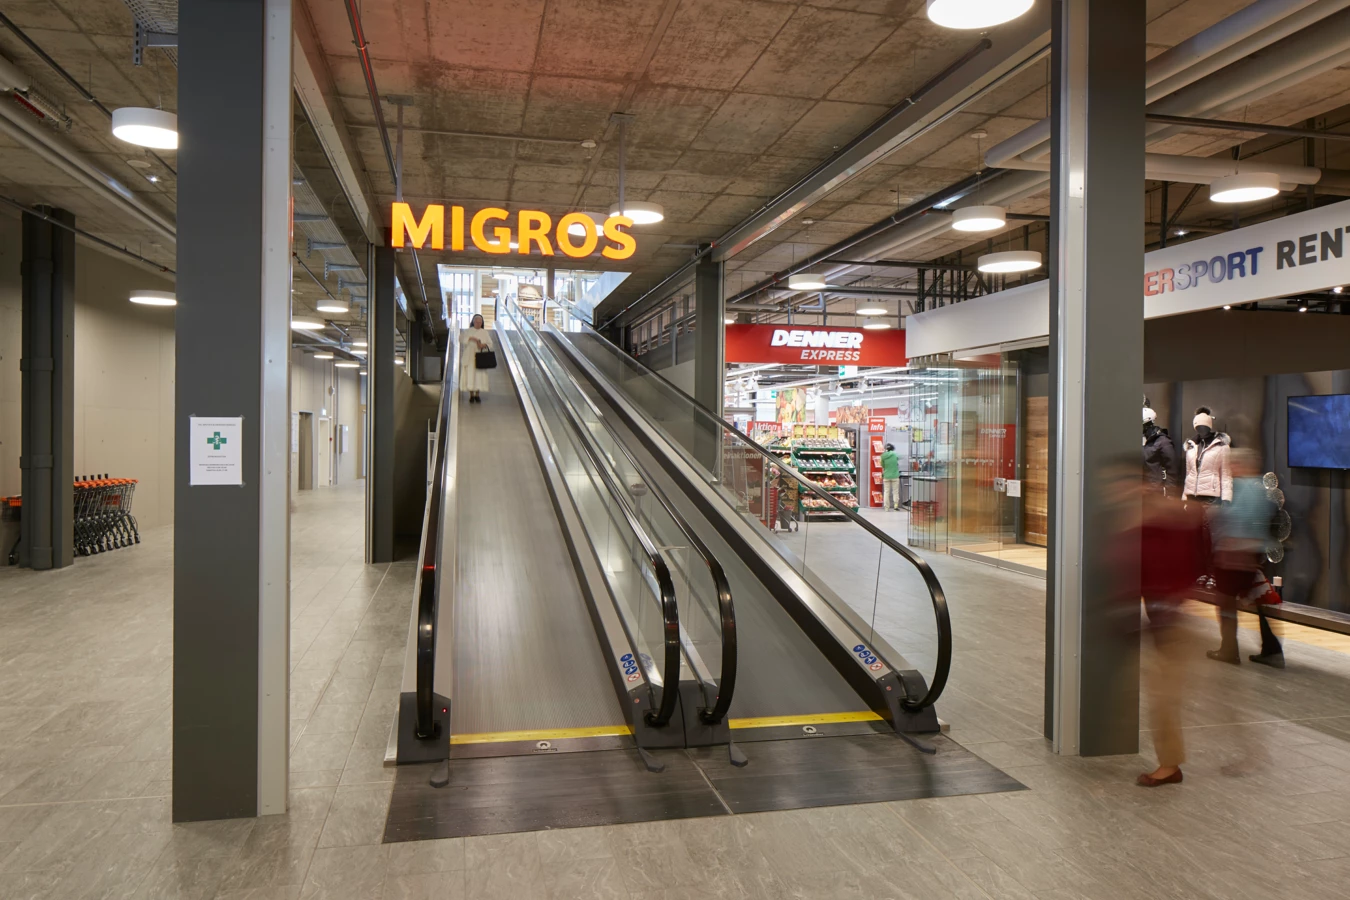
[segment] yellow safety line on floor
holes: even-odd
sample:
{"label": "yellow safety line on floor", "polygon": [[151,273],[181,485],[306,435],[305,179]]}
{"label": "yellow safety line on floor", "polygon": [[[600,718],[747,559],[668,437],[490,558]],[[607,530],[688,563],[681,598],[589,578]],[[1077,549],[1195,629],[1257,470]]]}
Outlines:
{"label": "yellow safety line on floor", "polygon": [[731,718],[728,723],[732,729],[764,728],[766,727],[815,725],[871,721],[880,721],[881,717],[876,712],[864,711],[748,718]]}
{"label": "yellow safety line on floor", "polygon": [[471,744],[570,739],[611,736],[629,736],[632,732],[631,726],[621,725],[558,729],[511,731],[452,735],[451,744]]}

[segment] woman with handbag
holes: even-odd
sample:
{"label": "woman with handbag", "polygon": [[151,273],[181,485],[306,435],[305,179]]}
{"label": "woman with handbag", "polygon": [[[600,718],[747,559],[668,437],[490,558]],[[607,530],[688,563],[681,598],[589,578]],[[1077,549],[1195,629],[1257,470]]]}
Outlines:
{"label": "woman with handbag", "polygon": [[460,333],[461,355],[459,377],[461,390],[468,393],[468,403],[481,403],[480,394],[489,390],[488,370],[496,367],[496,359],[493,351],[490,332],[484,327],[483,315],[474,315],[468,328]]}

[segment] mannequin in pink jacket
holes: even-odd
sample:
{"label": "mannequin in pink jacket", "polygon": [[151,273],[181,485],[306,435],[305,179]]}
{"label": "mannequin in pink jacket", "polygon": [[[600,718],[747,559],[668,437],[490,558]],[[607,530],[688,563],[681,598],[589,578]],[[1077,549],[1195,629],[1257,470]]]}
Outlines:
{"label": "mannequin in pink jacket", "polygon": [[1230,451],[1231,441],[1228,435],[1213,430],[1214,421],[1212,411],[1207,407],[1199,407],[1193,420],[1196,436],[1184,444],[1186,456],[1185,479],[1183,492],[1186,499],[1198,499],[1212,503],[1232,500],[1232,474],[1230,464]]}

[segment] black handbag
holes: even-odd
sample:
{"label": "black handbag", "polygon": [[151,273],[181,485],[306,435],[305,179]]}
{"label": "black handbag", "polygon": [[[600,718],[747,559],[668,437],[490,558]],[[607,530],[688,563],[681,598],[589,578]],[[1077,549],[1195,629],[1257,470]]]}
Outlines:
{"label": "black handbag", "polygon": [[494,351],[490,350],[478,350],[475,355],[475,368],[479,370],[493,369],[497,367],[497,359]]}

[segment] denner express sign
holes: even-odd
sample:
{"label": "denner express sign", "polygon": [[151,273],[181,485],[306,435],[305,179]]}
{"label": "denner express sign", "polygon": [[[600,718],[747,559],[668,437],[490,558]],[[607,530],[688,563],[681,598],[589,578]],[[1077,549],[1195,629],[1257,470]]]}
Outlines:
{"label": "denner express sign", "polygon": [[726,326],[725,357],[727,363],[763,363],[876,366],[903,366],[908,361],[905,352],[905,331],[896,329],[876,330],[815,326],[731,324]]}

